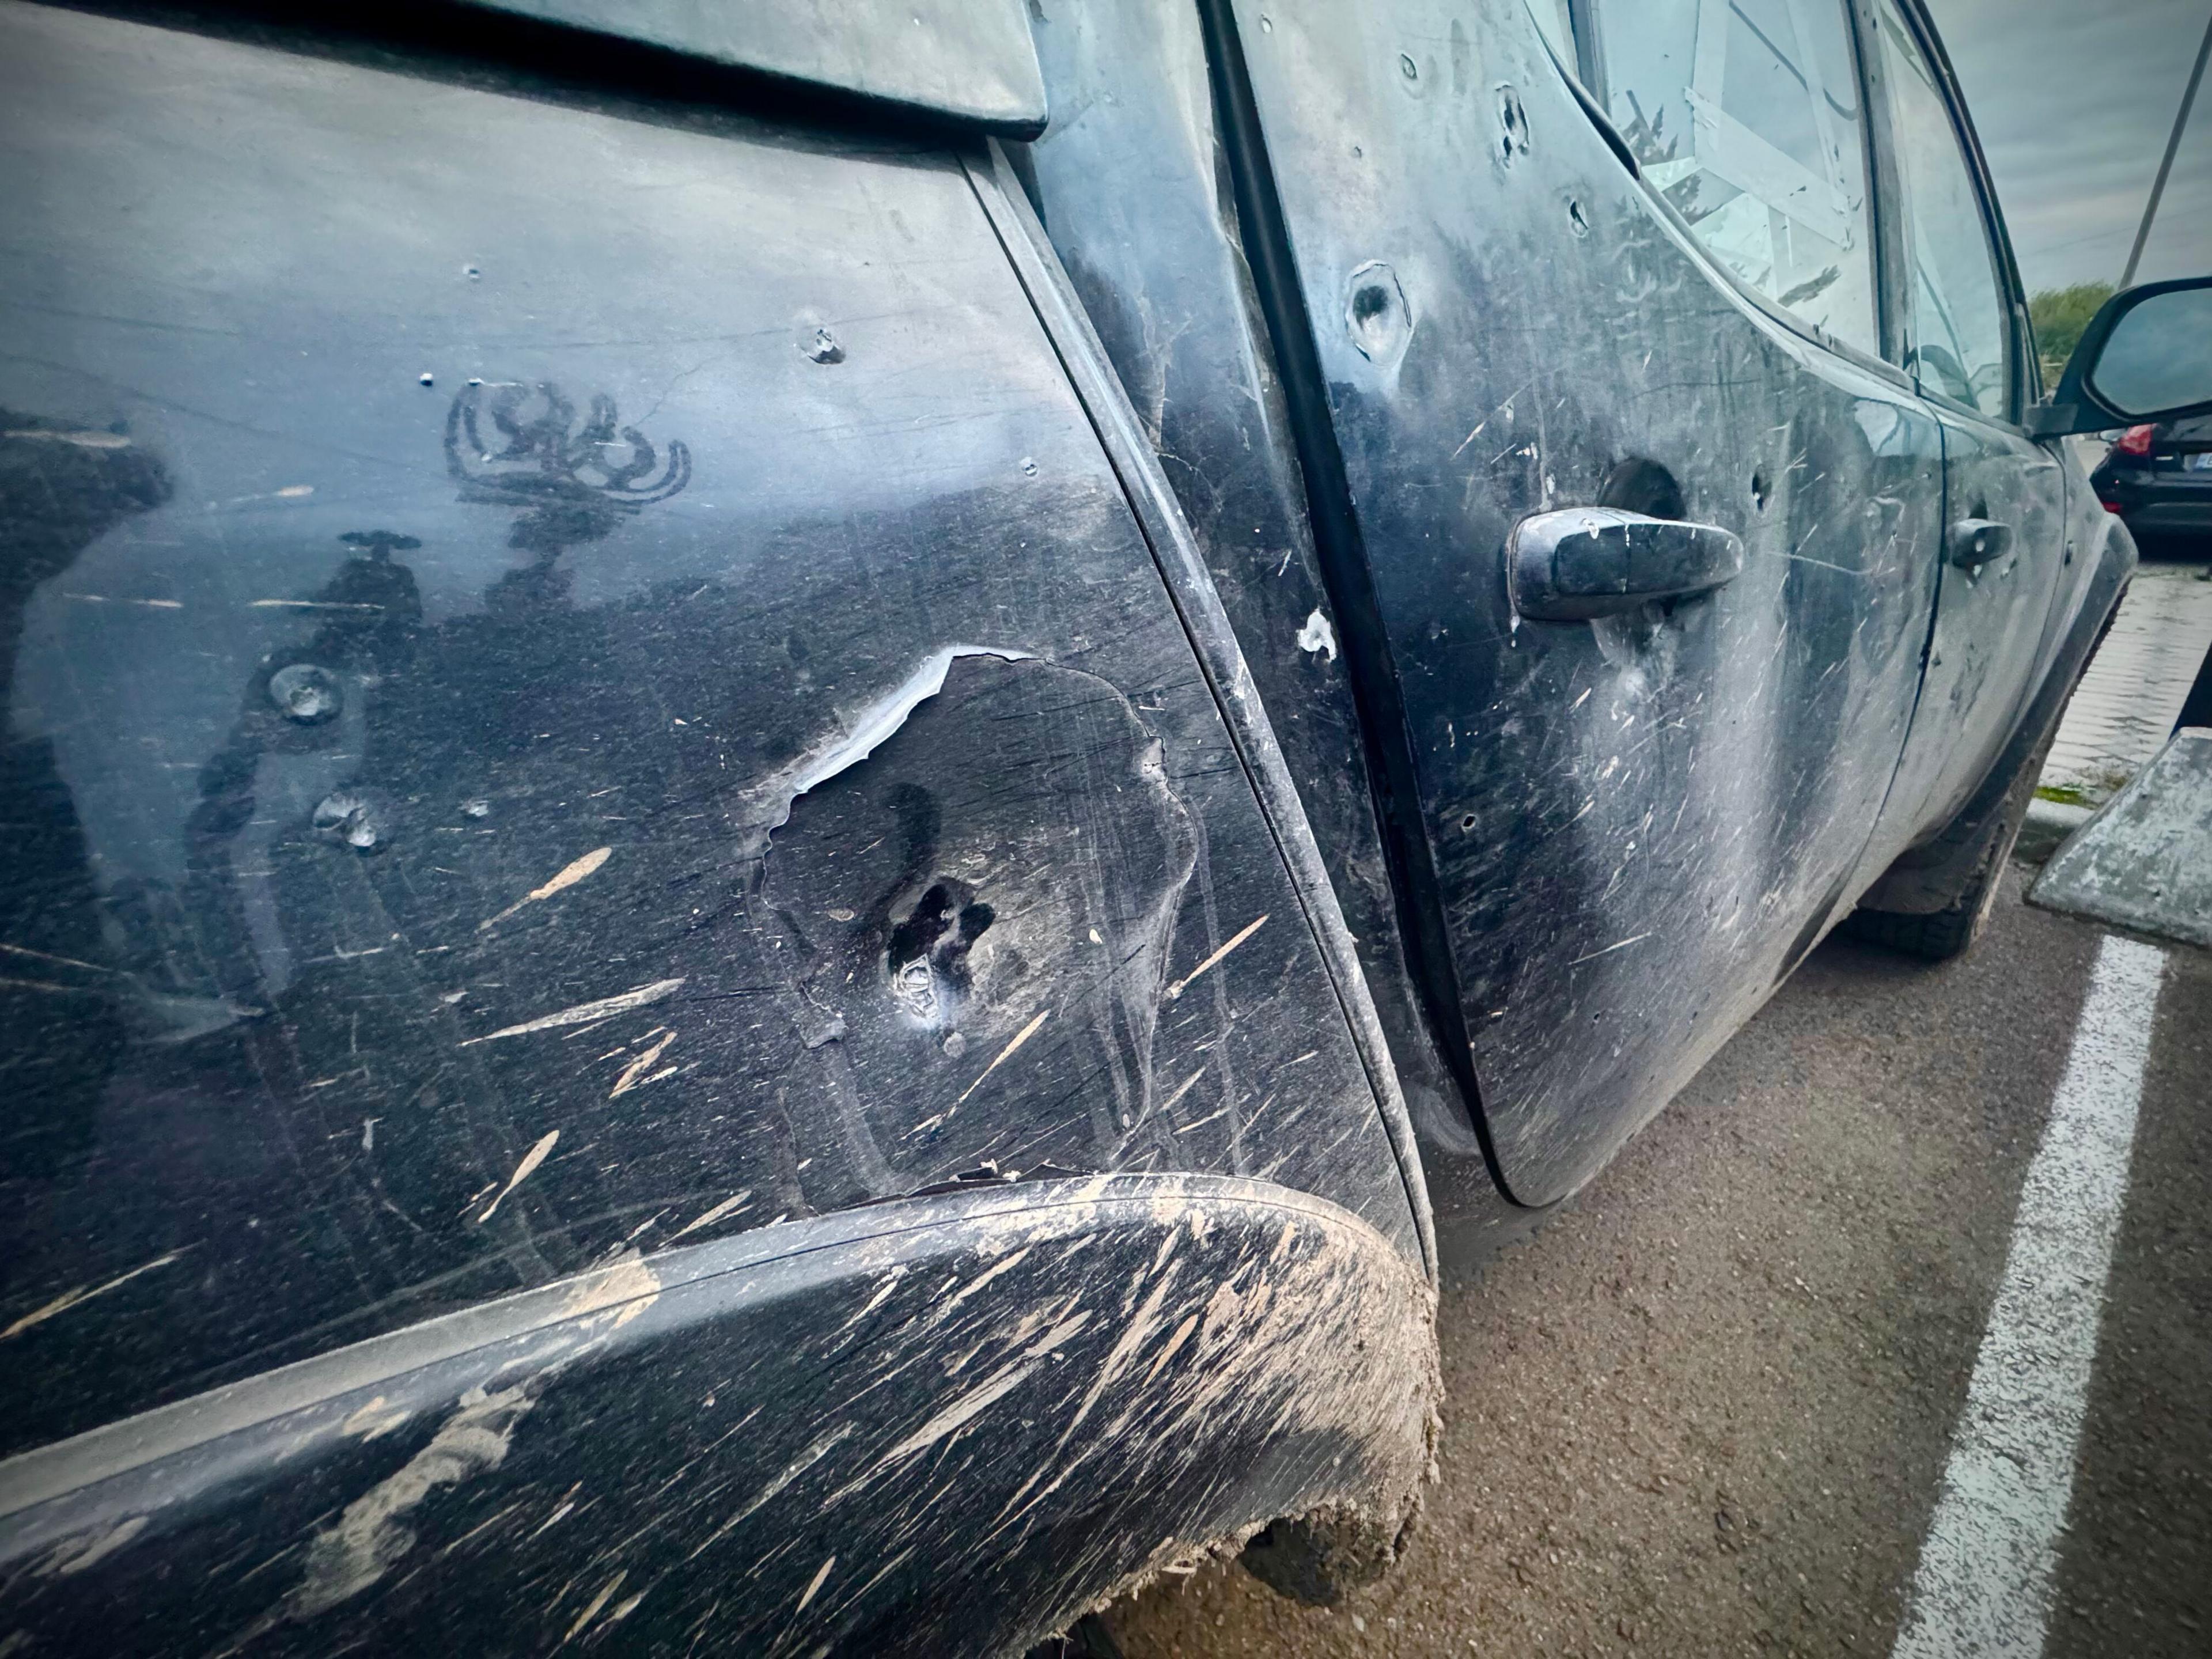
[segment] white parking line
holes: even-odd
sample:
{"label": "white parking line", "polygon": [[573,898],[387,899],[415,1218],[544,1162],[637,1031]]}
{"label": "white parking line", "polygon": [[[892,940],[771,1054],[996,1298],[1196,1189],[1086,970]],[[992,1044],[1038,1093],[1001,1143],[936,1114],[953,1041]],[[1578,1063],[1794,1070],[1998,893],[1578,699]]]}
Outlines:
{"label": "white parking line", "polygon": [[2036,1659],[2043,1648],[2059,1534],[2064,1524],[2111,1260],[2126,1192],[2130,1152],[2166,955],[2153,947],[2108,934],[2103,940],[2045,1134],[2023,1186],[2005,1271],[1989,1321],[1893,1655],[1899,1659]]}

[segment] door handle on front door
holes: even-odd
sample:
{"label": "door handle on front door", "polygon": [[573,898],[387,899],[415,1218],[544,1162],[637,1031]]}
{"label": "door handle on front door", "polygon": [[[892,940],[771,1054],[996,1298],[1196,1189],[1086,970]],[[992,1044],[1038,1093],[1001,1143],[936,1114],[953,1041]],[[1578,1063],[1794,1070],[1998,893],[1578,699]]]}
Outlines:
{"label": "door handle on front door", "polygon": [[1626,612],[1649,602],[1692,597],[1717,588],[1741,573],[1744,545],[1735,533],[1720,526],[1657,518],[1613,507],[1572,507],[1532,514],[1516,523],[1505,545],[1509,593],[1516,613],[1529,620],[1572,622]]}
{"label": "door handle on front door", "polygon": [[1980,518],[1966,518],[1954,523],[1948,532],[1948,556],[1953,565],[1967,568],[1981,567],[2011,551],[2013,534],[2010,526]]}

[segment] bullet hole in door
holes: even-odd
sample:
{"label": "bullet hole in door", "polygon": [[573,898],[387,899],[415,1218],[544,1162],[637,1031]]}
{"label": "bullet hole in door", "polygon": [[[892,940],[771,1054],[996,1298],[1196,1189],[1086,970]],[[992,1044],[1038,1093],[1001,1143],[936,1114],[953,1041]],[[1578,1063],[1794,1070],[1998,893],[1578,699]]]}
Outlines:
{"label": "bullet hole in door", "polygon": [[1526,154],[1529,149],[1529,136],[1524,111],[1515,88],[1510,85],[1501,85],[1498,89],[1498,112],[1501,131],[1499,143],[1501,161],[1509,167],[1518,155]]}
{"label": "bullet hole in door", "polygon": [[319,724],[337,715],[343,705],[343,693],[338,680],[325,669],[309,663],[294,663],[271,673],[266,688],[270,700],[285,717],[301,725]]}
{"label": "bullet hole in door", "polygon": [[997,918],[992,905],[974,898],[963,884],[940,879],[929,886],[908,916],[891,929],[885,952],[885,968],[893,1000],[908,1016],[933,1030],[950,1022],[969,987],[970,976],[966,960],[969,950]]}
{"label": "bullet hole in door", "polygon": [[392,819],[389,800],[376,791],[339,790],[326,796],[316,805],[311,816],[311,825],[317,835],[367,854],[380,850],[388,842]]}
{"label": "bullet hole in door", "polygon": [[988,1158],[1008,1126],[1031,1125],[1058,1146],[1062,1164],[1091,1167],[1093,1121],[1079,1113],[1056,1129],[1030,1113],[1109,1077],[1125,1080],[1123,1106],[1140,1120],[1150,1109],[1153,1048],[1171,939],[1198,851],[1191,813],[1168,784],[1162,745],[1126,695],[1100,677],[1037,660],[980,654],[954,659],[941,684],[861,759],[799,793],[768,843],[759,893],[799,1030],[835,1035],[806,1048],[808,1086],[838,1102],[839,1133],[865,1137],[897,1173],[884,1189],[907,1190]]}
{"label": "bullet hole in door", "polygon": [[1356,347],[1370,361],[1388,364],[1403,351],[1411,334],[1410,314],[1403,292],[1392,267],[1377,260],[1361,264],[1352,274],[1346,314],[1348,331]]}

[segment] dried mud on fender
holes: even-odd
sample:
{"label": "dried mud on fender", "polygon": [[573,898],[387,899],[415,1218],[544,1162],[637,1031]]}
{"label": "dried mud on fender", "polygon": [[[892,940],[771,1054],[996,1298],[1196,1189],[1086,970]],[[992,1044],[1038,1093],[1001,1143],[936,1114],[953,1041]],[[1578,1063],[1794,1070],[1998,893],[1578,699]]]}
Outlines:
{"label": "dried mud on fender", "polygon": [[[0,1557],[70,1563],[68,1581],[19,1576],[0,1601],[44,1647],[132,1654],[332,1652],[356,1643],[443,1650],[465,1632],[548,1648],[617,1623],[641,1650],[928,1655],[1015,1651],[1170,1568],[1233,1548],[1271,1521],[1318,1510],[1389,1549],[1402,1534],[1430,1460],[1439,1389],[1431,1293],[1418,1270],[1378,1232],[1340,1207],[1264,1184],[1212,1176],[1121,1175],[944,1195],[651,1256],[311,1363],[260,1407],[247,1395],[196,1399],[15,1471],[55,1487],[0,1526]],[[242,1504],[228,1483],[258,1473]]]}

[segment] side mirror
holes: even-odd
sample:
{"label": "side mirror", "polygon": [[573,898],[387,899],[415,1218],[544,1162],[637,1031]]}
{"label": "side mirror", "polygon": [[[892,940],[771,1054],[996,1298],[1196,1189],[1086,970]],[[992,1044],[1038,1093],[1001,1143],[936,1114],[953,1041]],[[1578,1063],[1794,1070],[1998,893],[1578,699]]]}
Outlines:
{"label": "side mirror", "polygon": [[2084,332],[2052,398],[2029,412],[2031,429],[2039,436],[2057,436],[2168,421],[2212,410],[2212,276],[2140,285],[2108,299]]}

